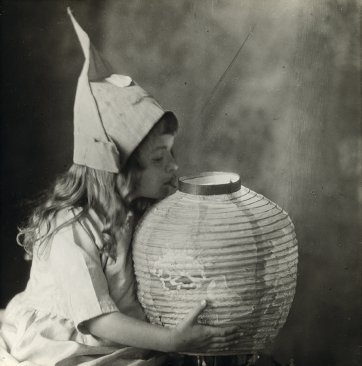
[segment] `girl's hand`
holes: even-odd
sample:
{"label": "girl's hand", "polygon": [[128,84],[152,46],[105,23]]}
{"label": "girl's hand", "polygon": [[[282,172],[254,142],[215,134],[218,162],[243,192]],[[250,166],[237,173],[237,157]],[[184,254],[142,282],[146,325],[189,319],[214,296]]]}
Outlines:
{"label": "girl's hand", "polygon": [[194,308],[190,312],[181,323],[178,324],[176,328],[173,329],[172,334],[174,352],[181,352],[194,353],[227,351],[231,347],[239,343],[240,332],[238,327],[221,327],[205,326],[197,324],[197,318],[206,307],[207,303],[204,300]]}

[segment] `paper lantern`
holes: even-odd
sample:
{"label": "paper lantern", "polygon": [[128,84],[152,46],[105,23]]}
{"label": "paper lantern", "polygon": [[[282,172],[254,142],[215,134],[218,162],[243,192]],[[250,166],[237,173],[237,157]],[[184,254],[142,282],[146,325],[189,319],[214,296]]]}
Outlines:
{"label": "paper lantern", "polygon": [[[240,178],[237,174],[212,172],[192,177],[180,178],[178,191],[151,208],[140,223],[136,231],[133,246],[134,267],[138,286],[138,297],[150,322],[172,327],[179,323],[196,304],[203,299],[208,300],[208,306],[198,319],[199,323],[218,326],[238,325],[241,329],[240,344],[229,350],[218,354],[241,354],[258,352],[274,339],[286,320],[295,293],[298,255],[294,227],[287,213],[274,203],[240,184]],[[204,355],[212,355],[205,350]]]}

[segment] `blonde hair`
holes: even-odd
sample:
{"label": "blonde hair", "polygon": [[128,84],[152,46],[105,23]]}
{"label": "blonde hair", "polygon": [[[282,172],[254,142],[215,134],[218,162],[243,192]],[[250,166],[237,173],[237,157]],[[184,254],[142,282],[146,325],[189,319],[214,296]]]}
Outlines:
{"label": "blonde hair", "polygon": [[[117,174],[95,169],[80,165],[74,164],[63,174],[57,178],[51,189],[43,194],[38,205],[34,210],[24,225],[20,228],[17,237],[18,244],[23,246],[28,256],[32,258],[34,246],[46,244],[52,236],[62,228],[75,222],[84,216],[89,209],[94,209],[103,224],[102,236],[104,248],[111,256],[116,243],[115,232],[126,225],[126,217],[131,210],[138,219],[144,212],[155,201],[147,198],[133,198],[137,187],[140,175],[143,169],[139,162],[139,152],[144,141],[151,135],[173,133],[177,131],[177,122],[171,123],[166,117],[161,119],[144,139],[128,160],[121,173]],[[57,214],[63,209],[82,209],[73,218],[54,228],[52,224]]]}
{"label": "blonde hair", "polygon": [[[50,190],[44,193],[41,199],[41,203],[35,208],[25,225],[19,229],[19,233],[17,237],[17,242],[24,248],[28,255],[32,256],[34,246],[44,244],[57,232],[62,228],[80,219],[90,208],[94,209],[102,221],[103,225],[102,237],[105,251],[108,247],[110,254],[115,240],[114,235],[114,228],[118,229],[123,226],[129,209],[132,192],[136,184],[137,170],[131,170],[125,175],[111,173],[75,164],[73,164],[69,169],[57,179]],[[81,209],[79,213],[72,218],[56,228],[52,228],[52,223],[56,216],[62,209]]]}

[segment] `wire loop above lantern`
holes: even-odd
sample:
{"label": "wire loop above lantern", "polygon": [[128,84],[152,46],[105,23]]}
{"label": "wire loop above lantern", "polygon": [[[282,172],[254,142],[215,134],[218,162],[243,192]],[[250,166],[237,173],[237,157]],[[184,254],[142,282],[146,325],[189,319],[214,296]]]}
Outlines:
{"label": "wire loop above lantern", "polygon": [[226,351],[211,353],[206,350],[201,355],[218,355],[243,354],[259,352],[272,342],[285,322],[295,293],[298,255],[294,226],[286,212],[265,197],[241,185],[240,178],[236,173],[206,172],[196,176],[180,178],[178,191],[152,207],[144,216],[136,230],[133,246],[133,256],[138,298],[150,323],[171,327],[176,326],[197,303],[204,299],[208,301],[208,306],[198,319],[198,323],[217,326],[238,326],[240,330],[240,343]]}

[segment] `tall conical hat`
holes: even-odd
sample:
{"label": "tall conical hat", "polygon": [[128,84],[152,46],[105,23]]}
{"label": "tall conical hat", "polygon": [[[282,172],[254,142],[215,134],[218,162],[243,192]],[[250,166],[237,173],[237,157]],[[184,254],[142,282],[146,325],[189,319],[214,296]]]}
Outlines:
{"label": "tall conical hat", "polygon": [[78,164],[109,172],[118,173],[131,154],[156,123],[164,116],[177,121],[173,113],[163,109],[158,102],[128,76],[113,74],[110,66],[100,55],[90,41],[88,36],[77,22],[68,7],[68,12],[81,45],[85,58],[83,68],[78,80],[74,109],[74,148],[73,161]]}

